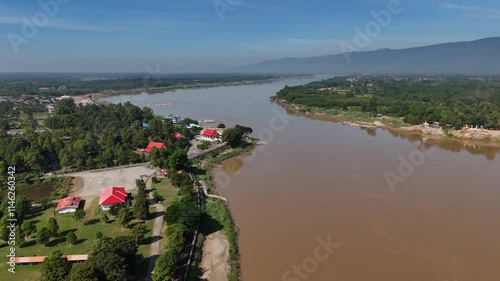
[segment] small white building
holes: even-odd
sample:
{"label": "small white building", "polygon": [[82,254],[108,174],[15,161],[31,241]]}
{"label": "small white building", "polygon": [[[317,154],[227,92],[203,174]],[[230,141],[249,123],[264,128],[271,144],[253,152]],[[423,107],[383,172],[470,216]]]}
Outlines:
{"label": "small white building", "polygon": [[60,200],[59,200],[58,204],[55,210],[59,213],[61,214],[66,213],[71,213],[76,211],[79,207],[81,201],[81,197],[80,197],[69,196]]}
{"label": "small white building", "polygon": [[182,118],[179,116],[168,115],[168,116],[163,117],[167,120],[171,120],[173,124],[178,124],[182,122]]}

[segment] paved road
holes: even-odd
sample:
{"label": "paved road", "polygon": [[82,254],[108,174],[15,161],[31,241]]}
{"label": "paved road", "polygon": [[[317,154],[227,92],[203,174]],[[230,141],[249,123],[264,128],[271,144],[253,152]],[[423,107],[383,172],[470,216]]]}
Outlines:
{"label": "paved road", "polygon": [[[156,208],[155,218],[154,223],[152,235],[153,241],[151,245],[150,254],[150,259],[148,267],[148,274],[146,278],[147,281],[152,281],[152,272],[154,268],[155,263],[160,253],[160,244],[163,225],[163,215],[165,212],[164,206],[158,203],[151,205]],[[151,177],[146,183],[147,188],[151,190]],[[149,196],[152,203],[155,200],[152,198],[152,194],[150,191]]]}
{"label": "paved road", "polygon": [[227,143],[226,142],[218,144],[206,150],[201,151],[201,150],[194,148],[194,145],[192,141],[192,144],[188,151],[188,158],[190,159],[194,159],[201,156],[206,154],[223,147],[227,145]]}

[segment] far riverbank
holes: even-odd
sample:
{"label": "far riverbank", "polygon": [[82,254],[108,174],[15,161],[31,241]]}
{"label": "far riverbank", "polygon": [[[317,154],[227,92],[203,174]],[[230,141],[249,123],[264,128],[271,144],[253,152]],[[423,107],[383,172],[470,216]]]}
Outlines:
{"label": "far riverbank", "polygon": [[231,82],[209,83],[202,83],[190,85],[177,85],[165,87],[147,87],[128,90],[108,90],[95,93],[76,96],[72,96],[77,103],[81,103],[83,104],[101,102],[100,100],[102,99],[120,95],[135,95],[140,94],[145,92],[150,94],[161,93],[170,91],[194,89],[212,88],[234,86],[255,85],[266,84],[275,82],[286,79],[300,78],[309,77],[306,75],[298,75],[296,76],[287,76],[276,78],[272,78],[260,80],[244,80]]}
{"label": "far riverbank", "polygon": [[364,116],[365,114],[361,112],[359,115],[353,112],[343,111],[339,114],[334,114],[330,113],[325,110],[317,109],[313,111],[309,111],[299,105],[291,104],[283,100],[275,100],[276,103],[284,108],[289,112],[314,119],[336,122],[340,122],[344,125],[366,128],[381,128],[396,132],[403,132],[420,134],[429,138],[454,138],[458,140],[469,140],[482,142],[486,144],[500,147],[500,131],[470,128],[468,129],[457,130],[449,129],[425,127],[422,125],[413,125],[405,123],[401,118],[397,118],[385,116],[377,117],[372,117]]}

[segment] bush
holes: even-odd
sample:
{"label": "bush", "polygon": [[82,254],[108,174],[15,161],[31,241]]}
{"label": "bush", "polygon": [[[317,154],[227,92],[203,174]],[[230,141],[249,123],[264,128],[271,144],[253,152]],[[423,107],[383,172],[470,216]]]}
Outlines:
{"label": "bush", "polygon": [[110,208],[109,213],[114,216],[117,217],[119,213],[120,210],[126,207],[125,206],[124,204],[113,204]]}
{"label": "bush", "polygon": [[35,204],[40,204],[41,208],[44,210],[52,206],[52,202],[51,198],[47,197],[45,197],[35,200],[34,201]]}
{"label": "bush", "polygon": [[132,230],[132,236],[133,236],[135,240],[137,245],[139,245],[143,243],[144,237],[147,232],[147,228],[145,224],[138,224],[134,226]]}
{"label": "bush", "polygon": [[73,215],[74,219],[78,221],[84,218],[85,214],[85,212],[81,209],[77,209],[74,213]]}
{"label": "bush", "polygon": [[66,241],[72,245],[74,245],[77,241],[77,237],[75,233],[74,232],[70,232],[70,234],[69,232],[66,238]]}
{"label": "bush", "polygon": [[56,219],[52,217],[53,218],[49,218],[48,223],[47,229],[50,231],[52,237],[56,237],[59,233],[59,226]]}
{"label": "bush", "polygon": [[39,244],[47,245],[50,239],[51,235],[51,231],[46,227],[41,227],[37,232],[36,238],[36,242]]}
{"label": "bush", "polygon": [[185,185],[192,185],[193,183],[193,182],[190,177],[189,174],[185,173],[180,174],[174,173],[170,175],[170,181],[175,187],[179,187]]}
{"label": "bush", "polygon": [[162,197],[160,194],[156,191],[158,190],[153,190],[153,197],[155,201],[161,203],[163,201],[164,201],[163,195]]}
{"label": "bush", "polygon": [[167,229],[166,234],[169,242],[163,252],[158,259],[154,267],[153,280],[156,281],[171,280],[174,276],[174,274],[177,268],[177,264],[185,243],[188,230],[185,225],[181,224],[171,224]]}
{"label": "bush", "polygon": [[101,216],[101,218],[100,218],[102,222],[107,223],[109,222],[109,217],[107,215],[103,213]]}
{"label": "bush", "polygon": [[121,208],[118,215],[118,221],[125,227],[127,227],[129,222],[133,220],[133,215],[132,211],[126,208]]}
{"label": "bush", "polygon": [[210,142],[206,141],[203,141],[203,142],[197,145],[197,148],[201,150],[205,150],[209,148],[210,146]]}

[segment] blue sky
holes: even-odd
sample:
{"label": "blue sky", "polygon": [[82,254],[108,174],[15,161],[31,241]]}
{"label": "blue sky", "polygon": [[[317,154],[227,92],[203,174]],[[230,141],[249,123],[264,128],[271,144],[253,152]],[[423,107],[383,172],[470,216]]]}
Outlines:
{"label": "blue sky", "polygon": [[[0,71],[85,72],[146,72],[146,67],[159,68],[160,72],[192,72],[225,71],[238,66],[270,59],[289,57],[304,57],[340,53],[342,42],[353,44],[356,35],[355,28],[364,29],[368,22],[375,20],[370,13],[388,9],[388,3],[395,0],[160,0],[40,0],[0,0]],[[486,37],[500,36],[500,0],[461,0],[451,1],[429,0],[400,0],[402,12],[393,15],[389,24],[381,29],[362,50],[372,50],[380,48],[400,48],[456,41],[473,40]],[[33,24],[35,15],[39,16],[37,31],[33,34],[23,33],[26,20]],[[40,3],[58,2],[58,10],[49,15]]]}

